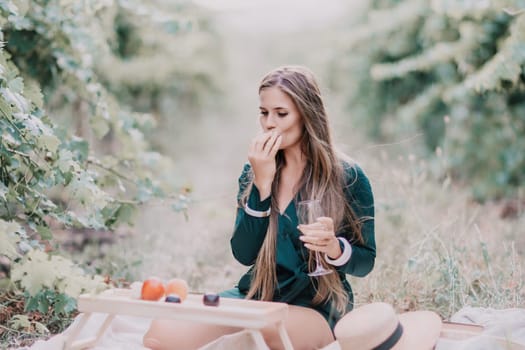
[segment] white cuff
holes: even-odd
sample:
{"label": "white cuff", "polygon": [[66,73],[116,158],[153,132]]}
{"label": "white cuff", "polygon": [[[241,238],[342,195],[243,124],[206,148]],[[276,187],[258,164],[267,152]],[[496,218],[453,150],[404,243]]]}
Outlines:
{"label": "white cuff", "polygon": [[332,259],[326,254],[325,253],[325,258],[326,262],[332,265],[337,266],[341,266],[347,263],[349,260],[351,256],[352,252],[352,248],[349,242],[345,239],[341,237],[338,237],[339,241],[343,243],[344,248],[342,253],[340,257],[336,259]]}
{"label": "white cuff", "polygon": [[245,203],[244,207],[244,211],[249,215],[255,217],[262,218],[270,216],[271,210],[271,208],[265,211],[257,211],[252,209],[248,207],[247,203]]}

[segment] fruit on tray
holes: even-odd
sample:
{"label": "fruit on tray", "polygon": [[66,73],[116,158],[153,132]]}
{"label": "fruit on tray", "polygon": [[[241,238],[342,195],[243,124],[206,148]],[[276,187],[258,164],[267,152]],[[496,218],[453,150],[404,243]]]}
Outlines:
{"label": "fruit on tray", "polygon": [[175,294],[179,296],[182,302],[185,300],[188,294],[189,288],[187,283],[185,280],[178,278],[173,278],[166,283],[165,293],[168,295],[171,294]]}
{"label": "fruit on tray", "polygon": [[150,277],[143,282],[141,292],[141,299],[145,300],[156,301],[164,297],[165,293],[165,287],[163,283],[159,278],[155,277]]}
{"label": "fruit on tray", "polygon": [[211,293],[207,293],[203,295],[203,304],[209,306],[217,306],[219,305],[220,297],[218,294]]}
{"label": "fruit on tray", "polygon": [[165,299],[165,302],[176,303],[181,303],[182,300],[181,299],[179,295],[175,294],[168,294]]}

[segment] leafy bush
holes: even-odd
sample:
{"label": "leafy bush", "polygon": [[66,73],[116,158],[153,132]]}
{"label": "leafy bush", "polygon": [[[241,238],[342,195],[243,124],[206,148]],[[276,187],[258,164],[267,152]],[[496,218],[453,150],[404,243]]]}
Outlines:
{"label": "leafy bush", "polygon": [[344,50],[338,54],[333,70],[347,72],[337,84],[348,93],[350,111],[357,121],[366,126],[372,136],[388,140],[423,134],[423,143],[432,153],[438,148],[449,153],[448,175],[470,184],[477,199],[514,195],[525,179],[525,118],[525,2],[521,0],[484,2],[451,0],[436,0],[425,2],[408,0],[396,1],[372,1],[367,21],[359,26],[343,39]]}
{"label": "leafy bush", "polygon": [[[186,190],[177,188],[170,159],[155,151],[145,135],[156,126],[156,120],[146,109],[138,112],[118,92],[125,89],[114,81],[103,63],[111,61],[111,69],[117,71],[126,63],[124,59],[138,52],[133,43],[140,40],[140,35],[132,36],[122,21],[128,16],[135,18],[150,32],[154,30],[165,39],[173,37],[174,27],[179,25],[182,35],[200,34],[198,27],[185,25],[197,21],[181,10],[164,11],[160,21],[154,8],[131,1],[90,0],[81,2],[56,0],[18,1],[2,0],[0,6],[0,127],[0,258],[7,259],[7,272],[0,276],[2,309],[7,308],[3,301],[23,299],[26,315],[13,314],[0,320],[6,326],[0,333],[3,340],[6,330],[44,334],[47,326],[54,324],[53,331],[62,330],[76,310],[75,299],[81,292],[98,290],[108,287],[101,277],[88,275],[76,264],[60,255],[60,247],[53,242],[53,230],[67,228],[111,230],[124,223],[131,223],[138,206],[157,197],[178,210],[185,210],[187,202]],[[169,74],[151,84],[157,94],[172,90],[172,85],[197,75],[209,80],[206,72],[191,71],[165,53]],[[151,56],[141,58],[143,68],[157,61]],[[42,324],[29,316],[33,312],[39,312]],[[144,82],[147,78],[147,70],[142,76]]]}

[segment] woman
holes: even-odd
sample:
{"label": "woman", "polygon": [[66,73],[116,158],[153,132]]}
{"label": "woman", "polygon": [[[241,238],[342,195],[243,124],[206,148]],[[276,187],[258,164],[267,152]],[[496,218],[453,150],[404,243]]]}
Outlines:
{"label": "woman", "polygon": [[[224,297],[247,298],[285,302],[291,305],[285,326],[295,349],[319,348],[333,341],[332,330],[336,322],[353,306],[353,294],[345,275],[365,276],[372,270],[375,258],[374,217],[373,195],[367,178],[360,167],[337,154],[333,146],[328,121],[319,88],[311,72],[304,67],[288,66],[273,70],[264,77],[259,88],[261,134],[254,138],[249,148],[248,160],[239,179],[238,210],[231,245],[233,255],[241,263],[252,267],[240,280],[236,288],[220,293]],[[312,224],[298,226],[296,206],[299,201],[313,198],[320,199],[325,215]],[[198,346],[214,337],[235,331],[231,328],[202,326],[199,331],[209,336],[192,345]],[[334,272],[318,277],[308,277],[308,273],[315,265],[314,258],[316,250],[320,254],[323,265]],[[265,340],[272,349],[282,347],[275,329],[265,331]],[[185,331],[195,335],[196,329]]]}

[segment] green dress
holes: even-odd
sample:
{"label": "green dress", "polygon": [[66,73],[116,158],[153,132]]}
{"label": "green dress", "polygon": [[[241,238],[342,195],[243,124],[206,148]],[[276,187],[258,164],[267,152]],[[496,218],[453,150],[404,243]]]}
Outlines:
{"label": "green dress", "polygon": [[[322,314],[332,328],[341,316],[332,306],[330,302],[317,305],[312,305],[312,300],[315,294],[317,278],[308,276],[307,265],[308,250],[299,239],[300,232],[297,228],[298,222],[296,211],[296,204],[300,199],[295,197],[282,214],[278,215],[278,226],[276,250],[276,268],[278,284],[274,293],[273,301],[284,302],[295,305],[313,308]],[[354,164],[343,163],[345,171],[345,180],[344,193],[358,218],[362,218],[362,233],[364,244],[352,244],[352,251],[350,259],[343,265],[335,268],[349,296],[348,312],[353,306],[353,295],[351,287],[346,278],[346,274],[363,277],[373,269],[375,257],[374,216],[374,206],[372,190],[368,179],[360,167]],[[262,218],[251,216],[245,212],[243,208],[238,207],[233,234],[230,242],[234,257],[241,263],[247,266],[251,266],[247,273],[242,276],[235,288],[220,293],[222,297],[244,298],[250,287],[253,266],[266,234],[269,223],[269,217]],[[262,201],[256,186],[252,186],[247,203],[249,208],[259,211],[267,211],[270,207],[271,201],[270,197]],[[246,188],[251,170],[250,164],[246,164],[239,179],[239,190],[238,201]],[[351,232],[339,231],[335,233],[338,237],[351,238]]]}

